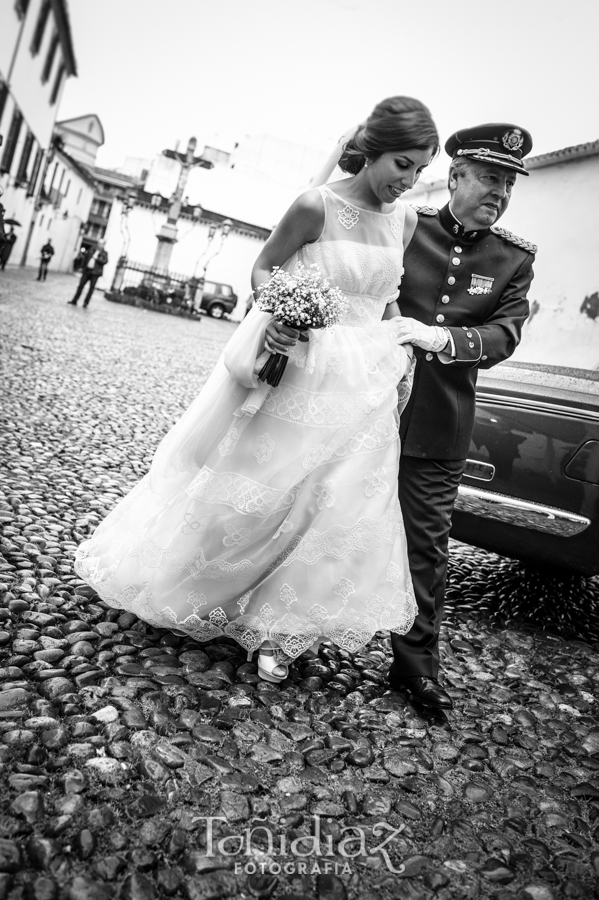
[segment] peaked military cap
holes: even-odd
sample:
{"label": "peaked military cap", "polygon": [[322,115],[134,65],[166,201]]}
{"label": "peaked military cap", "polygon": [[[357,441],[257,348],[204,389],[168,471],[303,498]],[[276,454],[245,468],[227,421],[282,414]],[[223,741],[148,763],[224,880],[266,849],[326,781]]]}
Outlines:
{"label": "peaked military cap", "polygon": [[532,139],[530,133],[524,129],[509,123],[490,123],[460,130],[453,134],[445,143],[445,150],[453,159],[460,158],[473,159],[504,167],[525,175],[530,174],[525,170],[522,160],[532,150]]}

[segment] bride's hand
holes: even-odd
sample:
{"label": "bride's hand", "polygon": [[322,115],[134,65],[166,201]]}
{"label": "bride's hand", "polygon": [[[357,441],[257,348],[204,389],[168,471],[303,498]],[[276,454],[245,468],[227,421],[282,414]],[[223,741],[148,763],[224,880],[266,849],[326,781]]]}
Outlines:
{"label": "bride's hand", "polygon": [[286,355],[291,347],[295,345],[299,337],[299,331],[283,324],[274,318],[265,329],[265,349],[272,353],[278,352]]}

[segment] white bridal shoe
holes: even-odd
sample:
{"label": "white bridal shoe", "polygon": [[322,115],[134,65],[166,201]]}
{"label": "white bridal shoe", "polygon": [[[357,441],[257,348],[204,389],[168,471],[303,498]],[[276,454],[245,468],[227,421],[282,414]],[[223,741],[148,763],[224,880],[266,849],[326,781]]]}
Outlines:
{"label": "white bridal shoe", "polygon": [[258,674],[261,679],[273,683],[278,683],[284,681],[288,676],[288,666],[284,664],[277,662],[274,648],[264,645],[259,648],[258,663]]}

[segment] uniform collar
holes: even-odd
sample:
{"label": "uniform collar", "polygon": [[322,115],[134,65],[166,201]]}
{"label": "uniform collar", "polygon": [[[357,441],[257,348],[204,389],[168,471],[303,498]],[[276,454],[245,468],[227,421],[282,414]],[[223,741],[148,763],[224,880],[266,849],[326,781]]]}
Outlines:
{"label": "uniform collar", "polygon": [[466,231],[460,221],[455,217],[450,208],[449,203],[439,211],[439,216],[440,222],[445,230],[453,237],[467,243],[475,243],[487,236],[490,232],[490,228],[485,228],[474,231]]}

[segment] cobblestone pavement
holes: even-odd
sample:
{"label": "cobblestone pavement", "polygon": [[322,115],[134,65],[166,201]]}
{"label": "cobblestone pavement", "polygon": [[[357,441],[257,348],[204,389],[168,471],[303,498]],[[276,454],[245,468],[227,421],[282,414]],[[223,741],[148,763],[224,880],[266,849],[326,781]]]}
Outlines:
{"label": "cobblestone pavement", "polygon": [[599,897],[599,732],[595,698],[599,684],[599,646],[578,638],[597,640],[597,582],[548,580],[492,555],[454,544],[448,617],[442,641],[445,682],[457,706],[448,716],[427,714],[384,686],[391,647],[383,633],[355,657],[328,645],[302,658],[281,687],[264,684],[227,639],[204,645],[147,626],[128,613],[110,610],[72,572],[74,548],[146,469],[157,441],[192,399],[235,325],[203,318],[200,323],[113,305],[97,292],[88,311],[66,305],[76,281],[56,274],[40,286],[30,270],[0,273],[0,316],[3,407],[0,429],[0,897],[80,900],[219,897],[358,898],[541,900]]}

